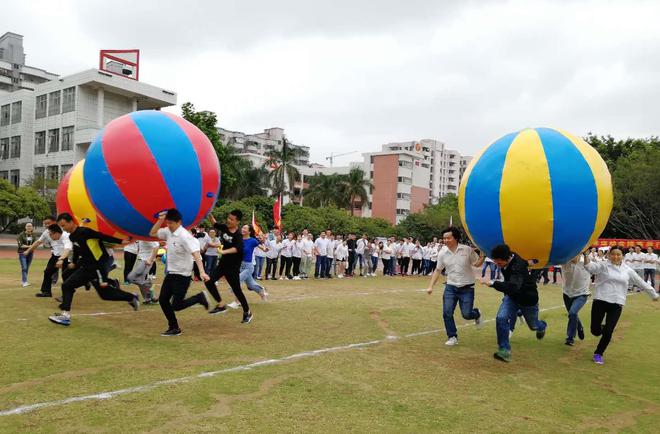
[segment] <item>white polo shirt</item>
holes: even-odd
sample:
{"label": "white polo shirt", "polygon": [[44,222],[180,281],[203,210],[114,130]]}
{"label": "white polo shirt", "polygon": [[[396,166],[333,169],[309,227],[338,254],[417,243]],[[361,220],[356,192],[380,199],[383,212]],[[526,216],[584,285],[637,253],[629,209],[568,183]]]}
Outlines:
{"label": "white polo shirt", "polygon": [[139,260],[146,261],[150,258],[154,249],[159,247],[159,243],[155,241],[137,241],[137,256]]}
{"label": "white polo shirt", "polygon": [[645,254],[644,267],[646,269],[655,269],[657,264],[658,259],[658,255],[654,253],[647,253]]}
{"label": "white polo shirt", "polygon": [[584,268],[584,258],[580,257],[579,262],[575,263],[570,262],[562,265],[564,285],[563,286],[563,293],[570,297],[575,297],[589,294],[589,288],[591,281],[591,274]]}
{"label": "white polo shirt", "polygon": [[303,249],[303,241],[301,240],[292,240],[290,245],[291,247],[291,256],[296,258],[300,258],[302,257]]}
{"label": "white polo shirt", "polygon": [[641,270],[644,268],[645,254],[646,253],[633,253],[631,256],[632,261],[629,265],[635,270]]}
{"label": "white polo shirt", "polygon": [[200,246],[198,240],[191,235],[182,225],[176,231],[172,232],[167,228],[162,228],[158,230],[157,235],[159,239],[166,240],[167,244],[167,263],[168,273],[172,274],[176,274],[184,276],[191,276],[194,262],[192,254],[195,252],[200,252]]}
{"label": "white polo shirt", "polygon": [[467,245],[458,244],[455,252],[451,252],[448,248],[441,250],[438,255],[438,263],[437,270],[441,270],[445,268],[447,275],[447,284],[459,287],[475,284],[475,276],[473,270],[473,266],[479,259],[477,253]]}
{"label": "white polo shirt", "polygon": [[314,245],[314,243],[308,238],[307,238],[302,241],[302,245],[303,255],[307,257],[311,257]]}
{"label": "white polo shirt", "polygon": [[325,255],[330,258],[334,258],[334,251],[337,244],[337,240],[328,240],[328,242],[326,245],[326,250]]}
{"label": "white polo shirt", "polygon": [[320,237],[315,240],[314,245],[317,251],[319,256],[326,256],[327,252],[327,248],[329,241],[327,238],[322,238]]}
{"label": "white polo shirt", "polygon": [[48,229],[41,234],[39,240],[42,244],[50,246],[51,251],[52,255],[57,256],[61,255],[62,251],[66,249],[70,251],[74,248],[69,238],[69,232],[63,231],[62,235],[59,240],[54,240],[51,238]]}
{"label": "white polo shirt", "polygon": [[286,257],[288,258],[292,256],[292,251],[293,243],[295,243],[296,242],[287,238],[283,240],[281,244],[281,255],[282,257]]}

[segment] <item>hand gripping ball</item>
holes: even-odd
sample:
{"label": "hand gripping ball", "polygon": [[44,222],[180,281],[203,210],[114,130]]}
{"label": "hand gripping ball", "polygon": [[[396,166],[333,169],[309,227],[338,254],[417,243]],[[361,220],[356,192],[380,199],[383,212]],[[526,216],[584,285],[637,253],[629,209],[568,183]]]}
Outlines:
{"label": "hand gripping ball", "polygon": [[611,178],[605,162],[595,150],[581,139],[566,132],[547,128],[536,128],[508,134],[482,150],[468,165],[459,187],[459,210],[464,227],[472,241],[488,255],[496,245],[505,243],[526,260],[539,260],[535,268],[566,263],[595,241],[605,228],[612,208],[613,200]]}
{"label": "hand gripping ball", "polygon": [[126,239],[128,236],[119,232],[111,226],[96,212],[89,199],[83,178],[83,168],[86,160],[81,160],[65,174],[58,187],[56,194],[56,206],[58,214],[67,212],[72,215],[77,224],[84,226],[105,234],[119,238]]}
{"label": "hand gripping ball", "polygon": [[220,166],[213,147],[208,139],[197,127],[178,116],[169,113],[148,110],[130,113],[111,121],[95,138],[88,151],[84,168],[84,180],[91,200],[95,208],[114,227],[137,238],[147,238],[159,212],[171,208],[177,208],[182,214],[184,227],[190,227],[200,222],[212,209],[217,199],[220,186]]}

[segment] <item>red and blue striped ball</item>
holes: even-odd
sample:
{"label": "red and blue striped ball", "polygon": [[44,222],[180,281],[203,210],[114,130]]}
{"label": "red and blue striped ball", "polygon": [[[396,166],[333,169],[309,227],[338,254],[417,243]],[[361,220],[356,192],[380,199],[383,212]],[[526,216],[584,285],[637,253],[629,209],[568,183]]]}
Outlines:
{"label": "red and blue striped ball", "polygon": [[207,137],[197,127],[180,117],[166,112],[148,110],[129,113],[110,122],[96,137],[89,148],[84,167],[84,179],[90,199],[98,212],[116,228],[136,238],[147,238],[159,212],[171,208],[176,208],[182,213],[184,226],[191,227],[202,221],[214,207],[220,188],[220,167],[214,148]]}

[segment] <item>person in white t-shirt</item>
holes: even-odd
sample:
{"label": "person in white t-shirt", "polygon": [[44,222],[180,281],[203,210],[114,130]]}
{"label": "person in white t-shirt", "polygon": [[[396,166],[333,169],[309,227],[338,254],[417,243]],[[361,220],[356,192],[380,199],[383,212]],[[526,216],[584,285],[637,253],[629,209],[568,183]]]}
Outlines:
{"label": "person in white t-shirt", "polygon": [[313,252],[315,257],[315,268],[314,277],[318,279],[319,278],[325,278],[328,263],[327,258],[327,253],[329,241],[324,230],[315,241],[314,244],[314,248]]}
{"label": "person in white t-shirt", "polygon": [[481,326],[481,314],[478,308],[474,308],[474,291],[475,279],[473,267],[480,267],[485,259],[483,253],[477,254],[475,250],[466,245],[458,244],[462,234],[457,228],[451,227],[443,230],[443,241],[447,249],[438,254],[438,267],[432,276],[427,292],[432,295],[434,285],[440,277],[440,270],[446,269],[447,279],[443,296],[443,318],[448,339],[444,345],[451,346],[458,344],[458,334],[453,316],[457,304],[459,304],[462,316],[467,320],[474,320],[477,326]]}
{"label": "person in white t-shirt", "polygon": [[312,240],[312,234],[303,234],[301,242],[302,253],[301,262],[301,278],[305,279],[309,278],[309,274],[311,273],[313,258],[314,243]]}
{"label": "person in white t-shirt", "polygon": [[[42,281],[40,292],[35,294],[36,297],[52,297],[52,286],[56,281],[59,270],[56,266],[61,254],[65,249],[65,244],[69,244],[69,234],[64,231],[58,240],[53,240],[50,236],[48,227],[57,223],[54,216],[49,216],[44,219],[42,223],[45,230],[38,239],[31,244],[29,248],[21,254],[27,256],[39,246],[42,245],[51,249],[51,255],[44,270],[44,277]],[[66,248],[67,251],[71,251],[73,248]]]}
{"label": "person in white t-shirt", "polygon": [[585,269],[583,255],[579,255],[567,263],[562,265],[563,273],[563,299],[568,315],[567,335],[565,344],[570,346],[574,345],[576,333],[580,340],[584,340],[585,336],[583,326],[578,316],[579,312],[586,303],[589,295],[589,289],[591,278],[590,273]]}
{"label": "person in white t-shirt", "polygon": [[413,246],[410,251],[410,256],[412,260],[412,266],[411,275],[417,274],[418,275],[422,274],[422,266],[423,252],[423,248],[418,239]]}
{"label": "person in white t-shirt", "polygon": [[299,234],[293,239],[291,247],[292,258],[293,276],[293,280],[301,280],[300,271],[303,253],[303,243],[302,236],[303,235]]}
{"label": "person in white t-shirt", "polygon": [[647,283],[631,268],[623,262],[623,248],[614,246],[610,250],[608,256],[609,260],[597,263],[590,262],[588,255],[585,255],[585,269],[596,276],[591,315],[591,334],[601,338],[593,356],[593,361],[597,364],[604,364],[603,355],[608,346],[625,304],[629,282],[631,282],[647,291],[652,300],[657,301],[659,297],[654,288]]}
{"label": "person in white t-shirt", "polygon": [[288,279],[292,279],[291,271],[292,263],[292,249],[295,242],[292,232],[289,232],[286,238],[282,242],[280,253],[280,257],[279,278],[281,280]]}
{"label": "person in white t-shirt", "polygon": [[326,246],[326,254],[327,260],[325,269],[326,273],[324,276],[326,278],[332,278],[333,271],[335,267],[334,260],[334,250],[336,246],[336,242],[335,235],[330,234],[328,238],[328,242]]}
{"label": "person in white t-shirt", "polygon": [[128,275],[132,270],[135,264],[137,259],[138,249],[138,243],[139,242],[135,241],[123,247],[123,258],[124,262],[123,275],[123,280],[124,284],[129,284]]}
{"label": "person in white t-shirt", "polygon": [[268,237],[268,241],[265,243],[269,250],[266,253],[266,270],[264,280],[276,280],[276,273],[278,262],[279,255],[282,248],[282,240],[279,234],[270,233]]}
{"label": "person in white t-shirt", "polygon": [[644,271],[644,278],[645,282],[650,283],[655,289],[655,278],[656,268],[658,264],[658,255],[654,253],[653,247],[648,247],[647,251],[644,255],[643,267]]}
{"label": "person in white t-shirt", "polygon": [[363,234],[361,238],[356,241],[356,250],[357,260],[359,264],[360,268],[360,276],[368,276],[370,273],[369,269],[370,259],[366,250],[368,250],[369,242],[367,234]]}
{"label": "person in white t-shirt", "polygon": [[411,255],[411,252],[414,246],[410,241],[410,238],[404,238],[402,243],[398,247],[398,255],[397,255],[400,259],[400,272],[403,277],[409,275],[409,271]]}
{"label": "person in white t-shirt", "polygon": [[[174,208],[160,213],[158,219],[150,231],[150,236],[167,241],[167,266],[168,272],[162,284],[159,301],[162,310],[168,322],[168,329],[160,335],[165,336],[177,336],[181,334],[175,311],[183,310],[196,304],[202,304],[208,311],[209,301],[206,292],[202,291],[192,297],[184,298],[190,285],[193,271],[193,263],[197,264],[201,279],[205,282],[209,281],[209,277],[204,270],[199,247],[199,242],[182,225],[182,217],[180,212]],[[167,227],[162,228],[164,222]]]}

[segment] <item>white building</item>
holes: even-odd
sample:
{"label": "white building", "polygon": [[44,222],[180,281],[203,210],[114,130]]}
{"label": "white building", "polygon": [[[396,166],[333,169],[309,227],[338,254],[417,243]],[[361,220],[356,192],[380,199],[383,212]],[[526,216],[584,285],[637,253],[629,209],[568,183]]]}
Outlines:
{"label": "white building", "polygon": [[32,85],[31,90],[26,87],[0,95],[0,178],[8,180],[16,186],[22,185],[34,178],[43,178],[57,180],[78,161],[84,158],[90,143],[107,123],[120,116],[136,110],[158,109],[176,104],[176,93],[121,76],[94,69]]}
{"label": "white building", "polygon": [[[266,153],[272,149],[281,150],[286,136],[283,129],[278,127],[265,129],[263,133],[250,134],[246,134],[242,132],[228,130],[223,128],[218,128],[221,140],[225,144],[233,146],[241,156],[251,161],[255,167],[261,167],[268,159]],[[289,141],[286,142],[293,148],[299,148],[302,152],[302,156],[296,161],[296,165],[305,166],[309,164],[309,146],[294,145]]]}
{"label": "white building", "polygon": [[25,61],[26,57],[23,48],[23,36],[12,32],[7,32],[0,37],[0,95],[15,91],[22,89],[33,90],[35,85],[59,78],[56,75],[38,68],[25,65]]}

